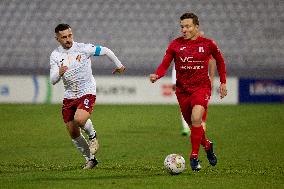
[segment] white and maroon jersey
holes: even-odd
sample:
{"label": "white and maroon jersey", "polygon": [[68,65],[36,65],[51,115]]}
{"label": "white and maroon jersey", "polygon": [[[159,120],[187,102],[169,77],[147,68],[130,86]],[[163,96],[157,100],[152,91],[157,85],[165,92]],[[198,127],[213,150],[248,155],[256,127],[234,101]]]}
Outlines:
{"label": "white and maroon jersey", "polygon": [[79,98],[86,94],[91,94],[96,95],[96,82],[93,76],[91,66],[91,56],[99,56],[101,52],[102,47],[93,45],[92,44],[88,44],[73,42],[72,48],[68,49],[64,49],[61,45],[57,48],[51,53],[50,60],[50,79],[53,84],[57,83],[60,79],[59,74],[59,68],[62,64],[68,67],[67,71],[66,71],[62,77],[63,82],[65,90],[64,94],[64,98],[70,99]]}

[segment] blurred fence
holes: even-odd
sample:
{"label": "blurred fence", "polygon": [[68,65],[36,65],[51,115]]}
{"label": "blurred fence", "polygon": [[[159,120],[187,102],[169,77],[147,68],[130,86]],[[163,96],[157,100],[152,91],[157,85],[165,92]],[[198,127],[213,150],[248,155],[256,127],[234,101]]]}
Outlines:
{"label": "blurred fence", "polygon": [[[0,5],[0,75],[11,74],[49,74],[49,56],[52,50],[58,46],[54,38],[54,29],[57,24],[63,22],[71,25],[75,36],[75,41],[82,42],[88,42],[110,47],[128,68],[127,75],[147,75],[153,71],[161,61],[163,55],[169,42],[179,34],[179,16],[187,11],[194,12],[199,16],[201,30],[205,32],[205,35],[215,40],[224,54],[227,65],[228,75],[242,77],[261,77],[284,78],[284,0],[269,1],[265,0],[206,0],[202,1],[196,0],[146,0],[63,0],[1,0]],[[114,66],[107,59],[100,57],[95,59],[94,74],[99,75],[109,74]]]}

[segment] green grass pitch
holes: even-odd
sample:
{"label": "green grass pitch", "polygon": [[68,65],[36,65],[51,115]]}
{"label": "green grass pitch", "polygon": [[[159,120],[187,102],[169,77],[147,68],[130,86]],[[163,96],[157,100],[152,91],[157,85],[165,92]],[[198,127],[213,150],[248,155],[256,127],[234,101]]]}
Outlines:
{"label": "green grass pitch", "polygon": [[[191,149],[188,138],[180,135],[180,117],[177,105],[96,105],[92,117],[100,142],[100,150],[97,156],[100,162],[97,168],[90,170],[81,170],[84,160],[73,146],[62,121],[60,105],[15,105],[1,104],[0,109],[0,188],[37,188],[101,188],[105,189],[116,188],[142,189],[147,188],[192,188],[196,189],[205,188],[215,189],[250,188],[284,188],[284,105],[271,104],[267,105],[209,105],[207,136],[215,142],[215,151],[218,157],[218,163],[216,167],[211,167],[208,163],[202,148],[200,154],[202,168],[201,172],[192,172],[189,165],[188,155]],[[186,158],[186,169],[182,174],[175,176],[169,175],[163,168],[164,157],[171,153],[180,153]]]}

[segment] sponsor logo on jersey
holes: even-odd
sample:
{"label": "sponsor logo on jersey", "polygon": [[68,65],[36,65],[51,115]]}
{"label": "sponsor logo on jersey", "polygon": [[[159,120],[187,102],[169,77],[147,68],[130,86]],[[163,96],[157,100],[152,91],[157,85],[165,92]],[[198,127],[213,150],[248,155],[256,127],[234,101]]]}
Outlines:
{"label": "sponsor logo on jersey", "polygon": [[179,68],[187,70],[192,69],[197,70],[202,69],[205,67],[201,65],[197,65],[195,66],[182,66]]}
{"label": "sponsor logo on jersey", "polygon": [[193,59],[193,57],[183,57],[185,58],[180,57],[180,60],[183,62],[191,62],[191,59]]}

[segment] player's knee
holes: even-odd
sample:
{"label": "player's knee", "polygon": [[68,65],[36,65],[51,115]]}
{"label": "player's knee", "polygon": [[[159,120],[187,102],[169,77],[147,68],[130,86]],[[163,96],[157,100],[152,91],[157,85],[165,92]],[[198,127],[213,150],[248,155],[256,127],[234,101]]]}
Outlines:
{"label": "player's knee", "polygon": [[202,121],[203,120],[199,117],[193,116],[191,117],[192,125],[201,125]]}
{"label": "player's knee", "polygon": [[77,116],[74,117],[74,122],[75,122],[77,126],[81,127],[84,126],[87,120],[84,119],[84,118]]}

